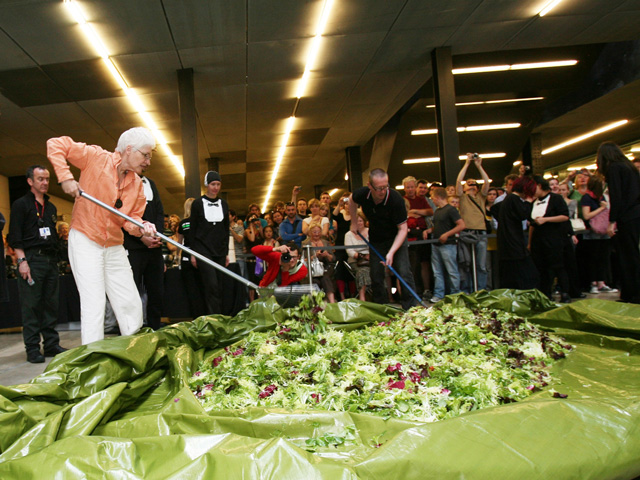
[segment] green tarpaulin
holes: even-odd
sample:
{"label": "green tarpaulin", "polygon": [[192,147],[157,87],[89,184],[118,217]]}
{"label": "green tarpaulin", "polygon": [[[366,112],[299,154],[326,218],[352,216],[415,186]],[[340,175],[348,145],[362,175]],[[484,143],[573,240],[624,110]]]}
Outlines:
{"label": "green tarpaulin", "polygon": [[[576,347],[568,357],[553,366],[554,389],[569,396],[555,399],[548,390],[538,392],[523,402],[473,412],[437,423],[423,424],[358,414],[262,409],[205,413],[185,384],[200,363],[217,349],[238,341],[251,330],[266,330],[289,315],[273,301],[257,302],[234,318],[213,316],[131,336],[112,338],[77,348],[56,357],[44,373],[28,384],[0,388],[0,479],[56,478],[179,479],[243,478],[280,479],[324,478],[423,479],[514,479],[633,479],[640,476],[640,307],[607,301],[587,300],[557,308],[538,292],[501,291],[449,297],[444,301],[511,310],[558,334]],[[327,314],[337,328],[355,328],[400,313],[392,308],[349,300],[328,307]],[[357,439],[339,447],[318,448],[314,454],[305,450],[305,440],[330,433],[338,434],[353,425]]]}

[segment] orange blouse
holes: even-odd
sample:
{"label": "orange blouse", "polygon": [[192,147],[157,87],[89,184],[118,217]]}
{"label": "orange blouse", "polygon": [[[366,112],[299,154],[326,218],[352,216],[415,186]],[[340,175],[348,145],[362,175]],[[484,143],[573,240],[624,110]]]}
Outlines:
{"label": "orange blouse", "polygon": [[[81,172],[79,180],[80,188],[88,194],[109,205],[114,205],[119,197],[122,202],[121,212],[140,222],[146,206],[146,201],[140,177],[133,171],[128,171],[122,184],[118,189],[118,180],[117,167],[122,161],[120,153],[109,152],[97,146],[74,142],[71,137],[50,138],[47,142],[47,156],[53,167],[59,182],[74,179],[73,175],[67,162],[79,168]],[[81,232],[94,242],[104,247],[123,245],[122,227],[134,236],[140,237],[141,233],[138,227],[85,198],[79,197],[75,199],[70,227]]]}

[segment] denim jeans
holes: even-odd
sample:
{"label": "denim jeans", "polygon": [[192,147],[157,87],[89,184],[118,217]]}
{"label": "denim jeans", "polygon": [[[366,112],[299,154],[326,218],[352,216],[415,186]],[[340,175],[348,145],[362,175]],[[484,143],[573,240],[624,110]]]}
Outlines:
{"label": "denim jeans", "polygon": [[451,294],[455,294],[460,292],[460,277],[457,262],[457,245],[453,244],[447,244],[443,245],[433,245],[432,252],[431,263],[434,275],[434,297],[441,299],[445,296],[445,278],[448,278],[451,288]]}
{"label": "denim jeans", "polygon": [[[479,240],[473,247],[475,251],[476,276],[477,280],[477,289],[478,291],[486,289],[487,285],[487,269],[486,265],[487,255],[487,238],[485,232],[479,232]],[[461,290],[466,293],[470,293],[474,291],[473,272],[472,266],[468,271],[460,271],[461,281]]]}
{"label": "denim jeans", "polygon": [[[385,281],[385,275],[384,266],[372,250],[370,257],[370,271],[372,283],[373,297],[374,302],[382,304],[388,303],[388,299]],[[410,266],[407,241],[396,251],[392,265],[402,279],[415,291],[415,285]],[[408,309],[419,304],[416,298],[410,293],[406,287],[402,286],[402,308]],[[384,258],[393,244],[393,240],[387,242],[373,243],[371,244]]]}

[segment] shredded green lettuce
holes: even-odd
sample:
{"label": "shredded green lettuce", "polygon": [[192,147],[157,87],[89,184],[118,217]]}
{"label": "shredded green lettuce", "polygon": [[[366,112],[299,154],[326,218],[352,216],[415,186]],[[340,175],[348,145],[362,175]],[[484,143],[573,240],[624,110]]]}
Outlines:
{"label": "shredded green lettuce", "polygon": [[274,331],[251,334],[236,344],[226,348],[210,362],[203,363],[190,380],[190,387],[207,412],[258,406],[291,409],[315,409],[356,412],[416,421],[431,422],[459,415],[474,410],[521,400],[550,384],[549,367],[571,349],[569,345],[515,315],[498,310],[465,308],[448,304],[428,309],[416,307],[395,319],[348,332],[334,328],[323,314],[324,306],[322,294],[306,297],[294,312],[293,319],[280,324]]}

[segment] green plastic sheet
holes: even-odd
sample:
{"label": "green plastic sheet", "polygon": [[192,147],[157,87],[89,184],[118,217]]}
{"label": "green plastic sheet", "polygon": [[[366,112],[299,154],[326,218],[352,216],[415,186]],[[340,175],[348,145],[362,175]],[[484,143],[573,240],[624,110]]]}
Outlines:
{"label": "green plastic sheet", "polygon": [[[25,385],[0,386],[0,479],[50,478],[188,479],[235,478],[286,479],[290,478],[371,479],[516,479],[633,479],[640,476],[640,306],[588,299],[558,308],[537,291],[498,291],[448,297],[443,301],[511,310],[566,338],[575,347],[572,353],[553,367],[555,383],[549,387],[569,397],[554,399],[549,390],[537,392],[525,401],[477,411],[436,423],[426,424],[356,414],[315,411],[288,411],[258,408],[206,414],[185,384],[202,360],[212,358],[220,348],[241,340],[249,331],[270,329],[290,314],[273,300],[257,301],[234,318],[211,316],[128,337],[116,337],[73,349],[55,358],[44,373]],[[353,301],[329,305],[326,312],[336,328],[358,328],[403,312],[389,307]],[[306,439],[343,432],[346,426],[356,428],[356,440],[339,447],[318,448],[313,454],[305,449]]]}

